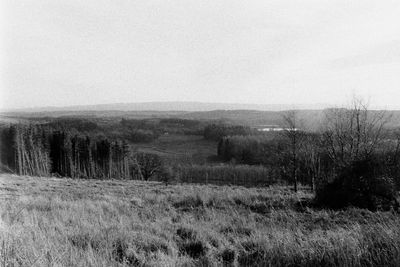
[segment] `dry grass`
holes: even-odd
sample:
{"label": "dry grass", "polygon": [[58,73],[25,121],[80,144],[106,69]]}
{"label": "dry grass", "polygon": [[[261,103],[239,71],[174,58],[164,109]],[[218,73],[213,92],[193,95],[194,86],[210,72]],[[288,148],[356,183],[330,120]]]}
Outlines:
{"label": "dry grass", "polygon": [[254,188],[190,185],[165,185],[153,182],[81,180],[27,177],[0,175],[0,265],[5,266],[222,266],[269,266],[400,266],[400,216],[393,213],[373,213],[365,210],[351,209],[344,211],[315,210],[301,204],[312,198],[311,194],[304,191],[295,194],[284,187]]}

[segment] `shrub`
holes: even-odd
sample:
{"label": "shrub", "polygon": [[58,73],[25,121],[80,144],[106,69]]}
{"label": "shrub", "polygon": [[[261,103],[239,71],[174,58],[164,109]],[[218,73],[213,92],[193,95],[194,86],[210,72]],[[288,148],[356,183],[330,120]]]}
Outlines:
{"label": "shrub", "polygon": [[399,205],[396,196],[395,186],[393,180],[383,174],[378,159],[365,159],[355,161],[348,165],[342,168],[336,178],[331,182],[325,183],[317,190],[316,199],[317,204],[331,208],[339,209],[351,206],[373,210],[383,210],[398,209]]}
{"label": "shrub", "polygon": [[218,146],[218,156],[225,161],[229,161],[233,159],[237,162],[254,165],[261,164],[265,164],[272,165],[270,163],[279,161],[279,157],[284,149],[282,140],[276,139],[272,139],[272,137],[268,135],[257,135],[247,136],[236,135],[224,137],[219,141]]}
{"label": "shrub", "polygon": [[225,267],[226,266],[232,266],[234,264],[235,258],[235,250],[229,249],[230,248],[223,250],[220,256]]}
{"label": "shrub", "polygon": [[122,239],[117,239],[113,242],[112,247],[113,247],[112,251],[112,255],[115,261],[122,263],[128,264],[128,266],[139,266],[141,265],[139,260],[136,256],[134,252],[130,250],[128,244]]}
{"label": "shrub", "polygon": [[176,234],[176,239],[177,245],[181,254],[185,254],[194,259],[198,259],[201,257],[205,256],[208,250],[208,248],[204,241],[200,240],[199,237],[198,233],[196,232],[192,229],[185,227],[181,227],[177,229]]}
{"label": "shrub", "polygon": [[176,234],[179,238],[183,240],[196,239],[197,235],[197,233],[192,229],[185,227],[181,227],[177,229]]}

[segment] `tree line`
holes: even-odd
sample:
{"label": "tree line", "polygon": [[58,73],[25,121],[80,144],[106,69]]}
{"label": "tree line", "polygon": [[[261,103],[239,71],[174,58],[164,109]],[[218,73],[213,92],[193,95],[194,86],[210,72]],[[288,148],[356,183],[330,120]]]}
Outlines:
{"label": "tree line", "polygon": [[205,127],[204,128],[203,135],[205,139],[210,140],[218,141],[222,138],[226,136],[241,135],[250,135],[256,133],[250,127],[246,126],[238,125],[216,124],[210,124]]}
{"label": "tree line", "polygon": [[120,179],[141,179],[148,180],[152,176],[161,174],[163,170],[163,164],[161,158],[154,154],[142,153],[131,153],[128,143],[124,140],[116,140],[112,141],[103,137],[84,136],[64,131],[51,129],[47,127],[36,125],[27,126],[21,125],[12,125],[12,126],[1,129],[0,154],[2,168],[19,175],[48,176],[52,175],[75,178]]}

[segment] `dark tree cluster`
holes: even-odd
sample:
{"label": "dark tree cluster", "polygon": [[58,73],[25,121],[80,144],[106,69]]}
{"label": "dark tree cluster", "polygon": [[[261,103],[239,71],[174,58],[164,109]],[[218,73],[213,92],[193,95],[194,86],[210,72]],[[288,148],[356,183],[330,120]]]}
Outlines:
{"label": "dark tree cluster", "polygon": [[144,138],[145,140],[149,139],[151,142],[157,138],[162,134],[181,134],[198,135],[202,135],[204,126],[202,122],[197,120],[193,120],[176,118],[165,118],[163,119],[122,119],[120,123],[121,128],[120,131],[126,132],[127,130],[130,132],[139,132],[145,134],[149,136],[149,138]]}
{"label": "dark tree cluster", "polygon": [[123,139],[124,139],[133,143],[149,143],[155,140],[160,136],[157,132],[151,130],[135,129],[133,130],[123,130],[113,135],[117,138],[119,137]]}
{"label": "dark tree cluster", "polygon": [[15,172],[21,175],[36,175],[41,176],[49,174],[51,167],[51,163],[48,151],[47,135],[43,129],[39,127],[27,127],[9,126],[11,127],[1,130],[1,142],[0,146],[1,156],[1,161],[2,169]]}
{"label": "dark tree cluster", "polygon": [[180,128],[184,127],[187,128],[193,128],[202,125],[202,124],[200,121],[196,120],[185,119],[175,118],[167,118],[163,119],[160,119],[159,124],[171,127]]}
{"label": "dark tree cluster", "polygon": [[126,142],[122,141],[117,141],[111,142],[106,139],[93,140],[87,136],[83,137],[77,135],[71,136],[65,132],[56,131],[51,133],[49,140],[50,144],[50,157],[52,164],[52,172],[61,176],[83,178],[113,178],[117,179],[128,178],[131,176],[129,165],[129,148]]}
{"label": "dark tree cluster", "polygon": [[117,138],[122,138],[127,140],[133,143],[148,143],[153,141],[157,139],[163,133],[162,130],[157,127],[156,121],[150,120],[126,119],[122,119],[117,127],[114,127],[112,134]]}
{"label": "dark tree cluster", "polygon": [[1,130],[1,161],[2,169],[22,175],[32,175],[43,176],[56,175],[75,178],[126,179],[138,178],[141,179],[148,179],[157,173],[161,173],[162,167],[162,162],[159,158],[155,158],[145,153],[134,156],[131,155],[127,142],[118,140],[111,141],[106,138],[97,138],[72,134],[66,131],[52,130],[46,127],[36,126],[27,126],[15,125]]}
{"label": "dark tree cluster", "polygon": [[254,165],[262,164],[266,164],[270,161],[269,157],[279,154],[277,152],[283,149],[282,147],[284,144],[279,140],[272,140],[268,137],[263,136],[259,135],[257,136],[253,135],[245,136],[239,135],[237,136],[227,136],[221,138],[218,144],[218,148],[217,152],[219,157],[226,161],[233,161],[239,163]]}
{"label": "dark tree cluster", "polygon": [[204,127],[204,122],[203,122],[196,120],[185,119],[175,118],[167,118],[165,119],[160,119],[159,123],[161,128],[163,128],[164,132],[181,134],[190,135],[203,135]]}
{"label": "dark tree cluster", "polygon": [[[257,165],[263,165],[270,169],[272,174],[277,177],[271,177],[276,180],[284,180],[293,183],[293,168],[292,163],[293,156],[291,144],[281,136],[271,138],[271,136],[259,135],[252,135],[248,136],[233,136],[223,137],[218,144],[218,155],[222,160],[240,164]],[[304,147],[297,151],[296,172],[296,179],[298,179],[301,184],[312,184],[316,173],[314,173],[320,169],[314,167],[313,163],[318,163],[313,161],[308,153],[312,149]],[[310,139],[315,137],[310,137]]]}
{"label": "dark tree cluster", "polygon": [[388,210],[392,208],[399,209],[399,204],[396,199],[396,189],[393,185],[394,181],[384,168],[388,167],[386,162],[382,161],[382,158],[375,158],[371,157],[353,161],[345,167],[341,168],[333,181],[326,184],[318,189],[316,199],[319,204],[333,208],[341,208],[349,206],[354,206],[362,208],[366,208],[372,210]]}
{"label": "dark tree cluster", "polygon": [[100,129],[100,128],[97,123],[94,122],[88,119],[76,118],[56,118],[58,119],[45,124],[47,126],[48,126],[53,129],[62,130],[68,130],[75,129],[76,131],[83,132],[92,132]]}

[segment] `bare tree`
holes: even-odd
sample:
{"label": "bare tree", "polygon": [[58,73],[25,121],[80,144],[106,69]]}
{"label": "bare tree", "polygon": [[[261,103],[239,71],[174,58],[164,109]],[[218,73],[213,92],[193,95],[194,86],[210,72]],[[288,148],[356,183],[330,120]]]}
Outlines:
{"label": "bare tree", "polygon": [[161,172],[163,167],[163,164],[161,159],[157,154],[147,153],[139,152],[141,153],[137,153],[134,157],[133,162],[136,167],[140,177],[145,180],[149,180],[152,176]]}
{"label": "bare tree", "polygon": [[352,206],[377,210],[398,209],[397,193],[393,179],[398,173],[397,153],[400,146],[393,137],[386,126],[390,119],[389,115],[384,111],[368,110],[368,105],[361,100],[354,99],[351,107],[347,109],[332,109],[327,112],[322,137],[322,149],[324,157],[324,166],[327,162],[325,176],[316,192],[316,202],[324,206],[335,208],[340,208]]}
{"label": "bare tree", "polygon": [[290,151],[291,159],[291,175],[294,186],[294,191],[297,192],[298,186],[298,179],[297,175],[298,167],[298,156],[301,144],[304,136],[301,129],[302,125],[301,121],[299,120],[297,111],[291,110],[284,113],[282,117],[283,121],[283,128],[284,126],[283,134],[289,142]]}
{"label": "bare tree", "polygon": [[300,153],[303,157],[304,161],[303,161],[307,168],[309,177],[311,178],[311,183],[313,192],[317,191],[316,190],[316,182],[317,178],[321,176],[321,156],[320,135],[317,133],[309,133],[304,135],[304,139],[302,143],[302,153]]}
{"label": "bare tree", "polygon": [[372,155],[383,140],[385,133],[385,126],[391,117],[387,115],[385,111],[369,111],[366,103],[359,99],[354,99],[350,109],[330,109],[325,114],[325,120],[323,132],[323,137],[324,145],[330,157],[337,167],[342,167],[355,160],[366,159]]}

